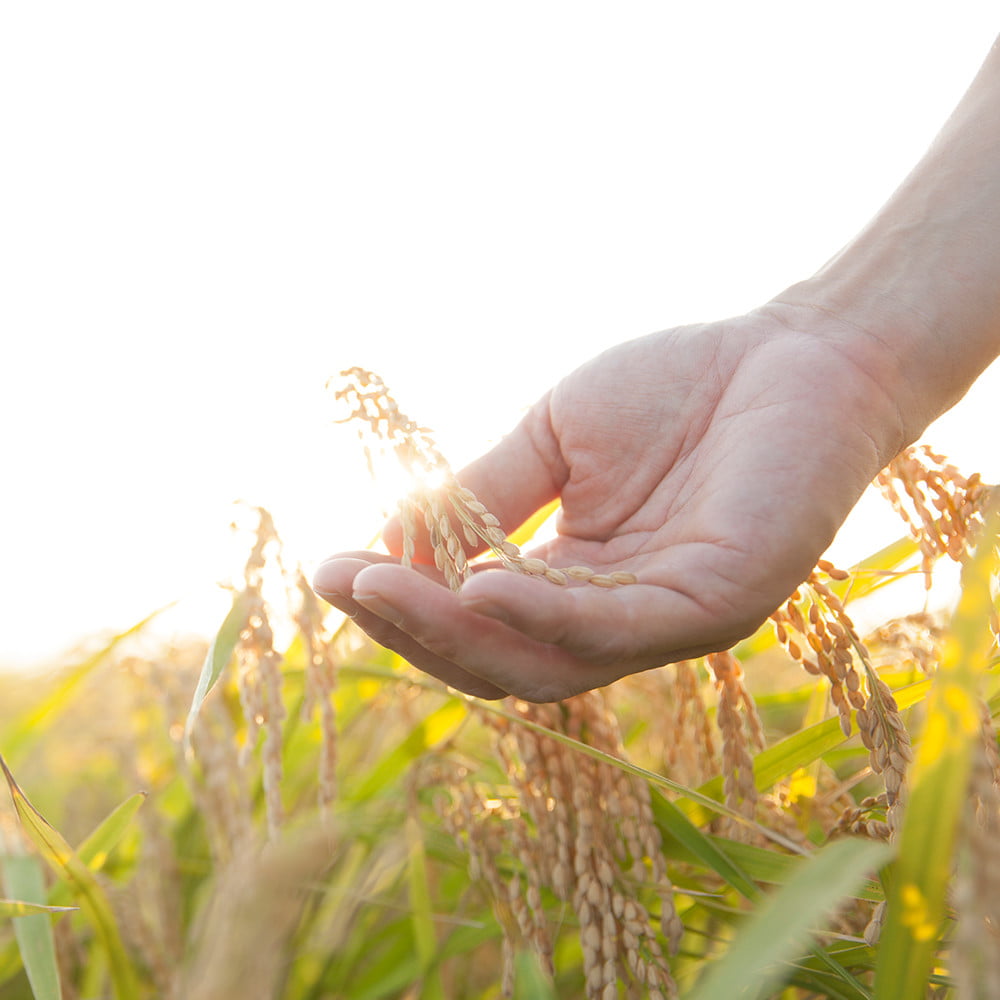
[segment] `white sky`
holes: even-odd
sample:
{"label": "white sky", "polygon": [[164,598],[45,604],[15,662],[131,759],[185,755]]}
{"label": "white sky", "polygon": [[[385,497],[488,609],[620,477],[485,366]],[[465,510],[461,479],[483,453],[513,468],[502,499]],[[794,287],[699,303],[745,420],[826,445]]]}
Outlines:
{"label": "white sky", "polygon": [[[354,438],[328,424],[325,377],[354,363],[380,370],[412,416],[437,429],[439,444],[460,465],[501,434],[548,384],[608,345],[655,329],[744,311],[813,271],[857,231],[913,165],[961,94],[1000,28],[1000,10],[992,1],[914,2],[486,3],[130,3],[6,4],[0,14],[0,283],[3,571],[0,580],[0,664],[44,661],[81,635],[128,625],[163,603],[183,599],[182,625],[211,628],[227,603],[215,585],[233,566],[228,524],[236,497],[270,507],[294,559],[310,568],[328,552],[365,544],[381,522]],[[991,425],[1000,373],[992,372],[929,438],[967,467],[1000,479]]]}

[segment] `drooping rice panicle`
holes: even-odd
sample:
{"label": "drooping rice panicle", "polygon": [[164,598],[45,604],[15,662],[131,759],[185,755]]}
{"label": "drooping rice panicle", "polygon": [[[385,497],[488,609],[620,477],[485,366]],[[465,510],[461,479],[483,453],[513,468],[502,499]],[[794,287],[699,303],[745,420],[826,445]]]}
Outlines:
{"label": "drooping rice panicle", "polygon": [[977,472],[968,477],[926,445],[914,445],[901,452],[874,480],[883,494],[903,520],[910,534],[920,547],[926,588],[930,588],[934,563],[943,555],[957,562],[967,557],[983,524],[982,513],[990,493]]}
{"label": "drooping rice panicle", "polygon": [[[717,715],[717,723],[722,739],[722,763],[726,804],[733,810],[752,820],[758,797],[754,776],[751,744],[762,750],[765,743],[762,727],[754,702],[743,682],[743,671],[740,662],[731,651],[708,654],[706,661],[714,676],[719,699]],[[747,840],[746,827],[735,821],[728,821],[726,827],[727,835],[734,839]]]}

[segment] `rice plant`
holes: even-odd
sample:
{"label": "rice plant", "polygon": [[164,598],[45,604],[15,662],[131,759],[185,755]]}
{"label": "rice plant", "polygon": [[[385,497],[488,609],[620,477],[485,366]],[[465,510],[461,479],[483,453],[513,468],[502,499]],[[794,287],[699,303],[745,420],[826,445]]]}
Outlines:
{"label": "rice plant", "polygon": [[[830,998],[993,997],[1000,995],[1000,841],[995,520],[990,489],[925,447],[901,454],[877,479],[907,533],[849,569],[823,561],[758,632],[731,650],[662,667],[553,705],[467,698],[372,644],[342,615],[326,611],[285,552],[270,513],[254,508],[245,568],[232,585],[232,610],[206,642],[171,646],[145,639],[146,621],[47,681],[6,677],[0,707],[0,748],[7,791],[0,809],[0,1000],[111,997],[173,1000],[467,998]],[[427,431],[404,414],[376,375],[352,368],[336,388],[372,454],[382,449],[414,473],[414,492],[400,501],[406,560],[424,536],[446,583],[455,588],[474,569],[473,551],[556,586],[630,587],[631,574],[547,565],[521,551],[542,518],[511,532],[455,477]],[[851,612],[909,574],[932,576],[940,558],[962,564],[961,596],[949,617],[919,607],[862,635]]]}

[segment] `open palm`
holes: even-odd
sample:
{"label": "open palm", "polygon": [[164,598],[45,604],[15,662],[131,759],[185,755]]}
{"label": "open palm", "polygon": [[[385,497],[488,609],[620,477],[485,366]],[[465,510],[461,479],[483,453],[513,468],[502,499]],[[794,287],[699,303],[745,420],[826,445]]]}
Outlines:
{"label": "open palm", "polygon": [[[432,568],[412,570],[372,553],[348,553],[327,561],[316,574],[316,591],[349,614],[376,640],[398,651],[418,667],[471,694],[496,698],[510,693],[534,701],[554,700],[610,683],[627,674],[730,646],[754,630],[809,573],[867,484],[904,444],[892,401],[886,398],[877,368],[863,334],[817,327],[816,318],[771,308],[734,320],[658,333],[617,346],[576,371],[541,399],[500,445],[458,475],[508,527],[515,526],[555,496],[562,499],[556,537],[533,552],[554,567],[585,564],[599,571],[628,570],[639,582],[610,590],[585,586],[561,587],[496,568],[478,571],[456,595],[443,587]],[[391,551],[399,551],[398,525],[385,534]]]}

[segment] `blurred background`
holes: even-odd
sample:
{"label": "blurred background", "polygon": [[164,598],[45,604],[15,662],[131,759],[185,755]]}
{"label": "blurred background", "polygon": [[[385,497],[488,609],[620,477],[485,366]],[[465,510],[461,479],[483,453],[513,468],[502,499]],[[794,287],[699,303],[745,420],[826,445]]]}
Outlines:
{"label": "blurred background", "polygon": [[[458,467],[494,442],[549,384],[606,346],[653,330],[743,312],[817,269],[867,221],[922,154],[1000,32],[1000,8],[988,0],[916,5],[909,2],[506,3],[428,2],[229,4],[6,4],[0,14],[0,173],[0,282],[3,570],[0,576],[0,666],[48,664],[84,636],[127,627],[159,606],[178,601],[162,627],[207,632],[221,621],[230,599],[218,586],[234,569],[229,526],[237,498],[272,510],[289,558],[310,570],[329,552],[366,545],[377,532],[385,499],[370,482],[354,432],[333,425],[326,378],[355,363],[381,372],[407,412],[434,429],[441,448]],[[995,368],[925,436],[964,469],[1000,481],[992,423],[1000,374]],[[847,561],[903,532],[881,500],[865,498],[834,548]]]}

